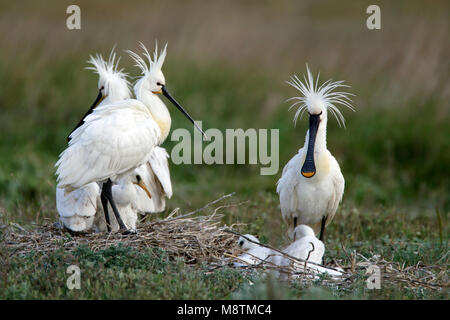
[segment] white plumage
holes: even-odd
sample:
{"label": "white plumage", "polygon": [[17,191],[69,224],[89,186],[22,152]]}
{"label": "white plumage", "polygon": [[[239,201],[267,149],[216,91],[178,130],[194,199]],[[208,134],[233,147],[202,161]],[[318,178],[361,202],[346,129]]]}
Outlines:
{"label": "white plumage", "polygon": [[310,127],[306,135],[304,146],[298,152],[284,167],[281,177],[277,183],[277,191],[279,195],[282,215],[289,225],[289,233],[292,238],[294,228],[301,223],[311,225],[322,222],[320,237],[322,240],[325,227],[333,218],[343,195],[345,182],[338,163],[328,150],[326,142],[327,110],[333,113],[340,124],[344,124],[344,118],[335,105],[341,104],[354,110],[350,104],[349,93],[345,92],[337,92],[332,90],[341,87],[346,87],[341,80],[333,83],[330,79],[319,87],[317,78],[315,82],[308,67],[307,70],[307,78],[303,84],[295,75],[288,83],[301,92],[302,96],[289,99],[297,101],[290,108],[299,106],[295,116],[294,121],[307,109],[310,119]]}
{"label": "white plumage", "polygon": [[62,152],[56,165],[57,169],[58,181],[62,188],[78,188],[92,182],[101,182],[109,179],[113,181],[118,180],[120,176],[128,174],[137,167],[148,161],[151,152],[158,143],[161,132],[149,109],[140,101],[132,99],[120,101],[97,107],[92,113],[85,118],[84,124],[72,133],[68,148]]}
{"label": "white plumage", "polygon": [[[295,258],[319,264],[322,264],[323,254],[324,256],[325,248],[323,242],[317,239],[312,228],[308,226],[304,225],[300,225],[295,228],[294,232],[296,240],[284,249],[281,251]],[[292,261],[286,257],[280,254],[275,253],[269,260],[279,266],[286,266],[292,263]]]}
{"label": "white plumage", "polygon": [[101,105],[105,105],[111,102],[119,101],[130,98],[131,94],[129,88],[130,85],[127,79],[128,75],[123,70],[118,68],[120,57],[116,59],[116,55],[113,47],[108,61],[104,61],[102,55],[90,56],[88,63],[92,65],[86,68],[87,69],[92,70],[99,75],[98,87],[102,94],[102,101]]}
{"label": "white plumage", "polygon": [[[170,115],[165,105],[157,95],[162,93],[181,111],[193,122],[192,118],[186,112],[170,95],[165,87],[165,79],[161,70],[166,54],[166,46],[158,57],[156,49],[153,61],[143,45],[150,67],[137,55],[130,52],[144,73],[135,86],[136,99],[126,99],[118,101],[108,100],[85,117],[83,123],[70,136],[69,146],[61,154],[56,164],[58,186],[64,190],[65,194],[94,182],[103,183],[102,193],[101,197],[111,203],[116,197],[121,198],[122,194],[135,197],[116,205],[124,210],[130,208],[135,211],[153,212],[163,210],[165,203],[164,195],[170,197],[172,192],[168,167],[167,154],[164,149],[154,149],[165,140],[170,130],[171,120]],[[156,197],[153,203],[141,199],[142,194],[138,192],[130,193],[130,176],[134,175],[133,171],[138,168],[147,172],[143,175],[155,192]],[[115,218],[120,220],[122,215],[115,210]],[[124,223],[120,228],[134,228]],[[116,182],[117,186],[112,189],[110,181]],[[106,87],[102,83],[102,90]],[[124,219],[130,214],[126,213]],[[118,221],[119,226],[123,221]]]}
{"label": "white plumage", "polygon": [[[60,219],[64,226],[69,229],[76,232],[88,230],[92,228],[99,201],[100,188],[96,182],[93,182],[69,192],[67,191],[58,184],[56,188],[56,203],[57,209],[60,215]],[[100,106],[110,102],[123,100],[130,97],[129,85],[125,73],[118,69],[118,64],[119,60],[116,60],[116,56],[113,49],[107,62],[103,58],[101,55],[91,56],[88,62],[93,66],[86,68],[92,70],[99,75],[98,87],[99,95],[96,101],[89,112],[99,104]],[[81,125],[84,121],[84,117],[80,122]]]}
{"label": "white plumage", "polygon": [[[312,228],[305,225],[298,225],[294,231],[294,237],[298,239],[281,251],[290,256],[305,261],[306,261],[306,267],[304,262],[294,261],[278,253],[273,253],[268,260],[282,269],[284,267],[290,266],[293,271],[299,274],[300,277],[307,267],[305,272],[315,274],[326,273],[334,277],[342,276],[343,272],[333,270],[316,264],[322,264],[325,247],[322,241],[321,241],[316,237]],[[276,272],[277,276],[286,277],[285,272]]]}
{"label": "white plumage", "polygon": [[169,156],[165,149],[160,147],[155,147],[151,153],[149,161],[141,166],[141,177],[153,198],[149,198],[142,188],[135,186],[136,192],[136,197],[132,204],[133,208],[138,212],[145,213],[155,213],[164,211],[166,206],[166,197],[170,199],[172,195],[172,188],[168,160]]}
{"label": "white plumage", "polygon": [[67,228],[76,232],[85,231],[91,229],[93,225],[96,212],[97,212],[97,199],[99,195],[100,189],[97,183],[91,183],[83,187],[76,189],[69,193],[65,194],[65,190],[56,186],[56,204],[61,223]]}
{"label": "white plumage", "polygon": [[[259,241],[256,237],[250,234],[246,234],[244,237],[241,236],[238,241],[238,246],[243,250],[247,252],[239,256],[237,261],[233,262],[234,266],[239,267],[258,264],[267,259],[272,252],[273,251],[268,248],[258,245]],[[254,243],[246,239],[247,238],[258,243]]]}
{"label": "white plumage", "polygon": [[[134,232],[136,231],[136,225],[138,217],[136,209],[134,205],[139,198],[138,194],[138,190],[142,191],[147,198],[151,199],[145,191],[150,191],[141,176],[147,173],[147,168],[140,166],[127,175],[120,177],[112,187],[112,194],[124,224],[129,231]],[[99,202],[95,223],[96,231],[107,231],[107,226],[102,205]],[[108,203],[108,212],[111,230],[116,231],[120,229],[120,226],[114,216],[111,205]]]}

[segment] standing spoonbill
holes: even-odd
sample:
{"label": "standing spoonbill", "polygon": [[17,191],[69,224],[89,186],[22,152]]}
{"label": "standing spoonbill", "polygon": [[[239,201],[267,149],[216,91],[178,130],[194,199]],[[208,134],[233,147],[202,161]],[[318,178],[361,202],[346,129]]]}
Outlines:
{"label": "standing spoonbill", "polygon": [[329,80],[318,87],[318,77],[315,82],[307,65],[307,79],[304,75],[304,83],[296,76],[291,77],[291,81],[286,82],[301,92],[302,96],[289,99],[297,101],[290,108],[298,106],[294,119],[294,123],[306,110],[309,114],[309,128],[307,132],[304,145],[292,159],[287,163],[277,184],[277,191],[279,195],[282,215],[289,225],[289,235],[295,239],[293,231],[298,224],[312,224],[321,223],[320,240],[324,238],[325,227],[332,221],[343,195],[345,182],[338,163],[328,150],[326,143],[327,111],[329,110],[336,118],[339,124],[345,125],[343,115],[336,106],[340,104],[354,111],[349,97],[352,93],[337,91],[333,89],[349,86],[343,84],[343,81],[335,81]]}
{"label": "standing spoonbill", "polygon": [[58,182],[65,192],[69,192],[92,182],[98,182],[102,184],[101,200],[107,224],[109,225],[108,203],[110,204],[121,231],[125,233],[129,232],[122,219],[115,203],[112,188],[113,181],[117,181],[127,175],[131,174],[133,170],[145,163],[149,160],[152,150],[161,143],[168,136],[171,121],[169,113],[164,103],[159,99],[158,94],[162,93],[195,125],[194,121],[188,114],[169,93],[165,86],[165,79],[161,70],[166,54],[166,46],[158,57],[155,49],[155,60],[151,61],[145,76],[138,81],[137,99],[127,99],[96,107],[84,120],[84,123],[71,134],[69,145],[61,154],[56,164],[57,169],[56,173]]}
{"label": "standing spoonbill", "polygon": [[[100,194],[100,188],[96,181],[85,185],[70,192],[66,192],[58,183],[56,190],[56,205],[62,224],[68,229],[76,232],[85,231],[92,228],[97,210],[97,199]],[[118,64],[120,59],[116,59],[116,55],[113,48],[109,57],[108,61],[105,61],[101,55],[91,56],[88,62],[92,66],[86,68],[93,70],[99,76],[97,97],[88,111],[78,123],[72,132],[82,125],[86,116],[90,114],[99,105],[103,105],[111,102],[124,100],[130,98],[129,84],[126,78],[126,74],[122,70],[118,70]],[[68,141],[71,139],[69,134]]]}
{"label": "standing spoonbill", "polygon": [[[151,213],[160,212],[165,209],[165,197],[170,198],[172,194],[172,188],[168,160],[168,155],[165,149],[157,146],[155,146],[152,150],[148,161],[137,168],[128,176],[117,180],[112,187],[113,199],[122,199],[117,201],[117,206],[119,210],[127,228],[135,232],[136,230],[136,222],[138,218],[138,213]],[[144,66],[141,70],[143,75],[136,83],[134,87],[135,94],[138,100],[142,98],[142,86],[149,72],[149,68],[144,60],[138,55],[130,51],[128,51],[138,66]],[[98,215],[95,223],[97,231],[113,230],[117,230],[121,227],[114,221],[112,216],[103,212]],[[148,59],[150,66],[158,60],[157,53],[155,49],[154,62],[143,45],[144,53]],[[131,183],[136,176],[138,179],[139,183]],[[108,222],[112,221],[111,226]],[[109,217],[109,221],[105,220]]]}

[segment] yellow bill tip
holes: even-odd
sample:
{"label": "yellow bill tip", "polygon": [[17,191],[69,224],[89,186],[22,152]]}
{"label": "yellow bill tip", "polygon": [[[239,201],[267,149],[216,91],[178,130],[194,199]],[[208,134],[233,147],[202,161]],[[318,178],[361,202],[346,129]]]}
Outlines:
{"label": "yellow bill tip", "polygon": [[147,187],[143,181],[141,181],[137,183],[134,182],[134,184],[138,185],[140,188],[144,190],[144,191],[151,200],[152,196],[150,192]]}
{"label": "yellow bill tip", "polygon": [[315,175],[315,171],[309,172],[302,172],[304,171],[301,172],[304,177],[309,178]]}

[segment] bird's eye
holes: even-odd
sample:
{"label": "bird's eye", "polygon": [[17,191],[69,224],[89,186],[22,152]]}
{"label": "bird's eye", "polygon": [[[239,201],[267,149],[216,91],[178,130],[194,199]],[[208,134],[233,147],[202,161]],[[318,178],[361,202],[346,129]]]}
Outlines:
{"label": "bird's eye", "polygon": [[158,87],[159,86],[161,86],[163,85],[159,82],[157,82]]}
{"label": "bird's eye", "polygon": [[240,241],[239,244],[239,246],[243,246],[244,242],[245,241]]}
{"label": "bird's eye", "polygon": [[142,179],[140,175],[136,175],[136,178],[139,183]]}

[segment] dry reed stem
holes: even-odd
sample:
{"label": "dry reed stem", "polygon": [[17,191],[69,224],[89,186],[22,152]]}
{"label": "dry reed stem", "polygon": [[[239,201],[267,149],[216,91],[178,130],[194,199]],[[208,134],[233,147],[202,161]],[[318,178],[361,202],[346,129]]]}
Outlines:
{"label": "dry reed stem", "polygon": [[53,224],[47,223],[32,231],[28,231],[20,226],[14,225],[17,231],[11,228],[7,231],[4,244],[10,251],[10,255],[25,255],[32,252],[48,253],[63,248],[70,251],[76,249],[81,245],[85,245],[95,252],[119,245],[136,249],[161,248],[171,257],[184,257],[187,263],[211,262],[220,260],[226,252],[230,252],[236,241],[235,236],[225,231],[236,226],[221,225],[222,214],[218,214],[219,210],[240,204],[223,205],[215,208],[212,214],[193,216],[194,214],[204,210],[222,200],[230,197],[234,194],[228,194],[188,214],[176,216],[180,209],[176,209],[165,219],[143,223],[138,226],[136,235],[123,235],[119,232],[103,233],[92,233],[88,232],[75,234],[59,228]]}
{"label": "dry reed stem", "polygon": [[[220,201],[233,195],[229,194],[211,202],[201,208],[184,215],[178,215],[180,211],[177,207],[164,219],[144,223],[139,226],[137,235],[129,235],[125,236],[118,232],[104,233],[83,233],[74,235],[48,222],[37,228],[30,231],[15,223],[9,227],[3,226],[5,237],[2,245],[7,248],[10,256],[17,255],[25,255],[36,251],[46,255],[62,248],[68,251],[74,250],[81,245],[85,245],[95,252],[119,245],[139,250],[151,248],[162,248],[170,258],[183,257],[187,263],[196,263],[208,262],[210,266],[210,272],[226,266],[232,266],[232,261],[242,261],[238,256],[244,252],[237,246],[237,236],[241,236],[251,242],[256,243],[244,235],[234,230],[239,224],[228,226],[221,223],[223,214],[217,213],[222,209],[243,204],[242,203],[222,205],[215,208],[211,214],[193,216]],[[413,266],[406,266],[400,263],[387,261],[377,254],[369,258],[353,251],[349,254],[342,244],[342,247],[347,259],[343,260],[332,259],[334,264],[322,265],[293,257],[276,248],[266,244],[257,243],[288,259],[291,263],[285,266],[278,266],[268,259],[262,260],[254,256],[261,263],[239,268],[243,270],[268,272],[274,272],[284,279],[309,283],[319,278],[318,274],[306,265],[314,265],[337,271],[342,271],[335,268],[341,268],[345,271],[341,277],[322,277],[322,283],[347,287],[356,281],[358,273],[367,269],[368,265],[376,265],[381,269],[382,286],[388,282],[410,288],[419,288],[442,289],[449,287],[448,276],[448,264],[444,263],[439,265],[425,265],[420,262]],[[298,268],[303,265],[307,268]]]}

